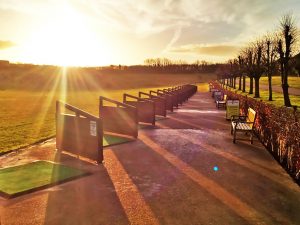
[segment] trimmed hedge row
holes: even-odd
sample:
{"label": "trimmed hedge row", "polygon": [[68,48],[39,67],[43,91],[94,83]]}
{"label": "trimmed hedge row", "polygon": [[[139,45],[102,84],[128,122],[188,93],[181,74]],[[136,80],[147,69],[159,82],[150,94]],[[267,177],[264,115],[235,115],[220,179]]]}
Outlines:
{"label": "trimmed hedge row", "polygon": [[246,115],[249,106],[257,112],[257,118],[255,124],[255,133],[259,139],[264,145],[297,182],[300,183],[300,116],[300,112],[293,108],[281,107],[276,107],[273,105],[244,96],[222,88],[219,84],[215,83],[214,86],[223,91],[228,97],[228,99],[238,99],[240,102],[240,108],[241,114]]}

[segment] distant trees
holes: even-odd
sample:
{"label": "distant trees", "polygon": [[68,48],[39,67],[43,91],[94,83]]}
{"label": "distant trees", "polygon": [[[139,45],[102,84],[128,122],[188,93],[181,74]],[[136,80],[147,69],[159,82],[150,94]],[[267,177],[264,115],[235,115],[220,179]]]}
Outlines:
{"label": "distant trees", "polygon": [[277,46],[276,48],[277,42],[276,35],[269,34],[265,36],[264,40],[266,49],[265,50],[263,53],[263,56],[265,64],[266,69],[266,73],[268,77],[268,88],[269,96],[268,100],[271,101],[273,100],[272,93],[272,76],[275,74],[277,65],[278,55],[276,52],[277,50]]}
{"label": "distant trees", "polygon": [[145,60],[144,61],[144,65],[145,63],[144,69],[147,69],[151,71],[166,72],[195,72],[215,72],[216,69],[218,65],[217,64],[213,64],[203,60],[202,61],[198,60],[193,63],[190,64],[183,60],[172,60],[165,58],[149,58]]}
{"label": "distant trees", "polygon": [[240,54],[238,57],[238,72],[237,70],[239,77],[239,86],[238,90],[241,90],[242,83],[243,69],[243,59]]}
{"label": "distant trees", "polygon": [[254,58],[253,63],[253,75],[255,83],[255,91],[254,98],[258,98],[260,97],[259,82],[259,81],[261,77],[264,72],[264,68],[262,55],[264,50],[264,44],[262,41],[258,40],[253,45]]}
{"label": "distant trees", "polygon": [[[298,32],[298,30],[296,26],[292,15],[287,14],[281,18],[279,31],[267,35],[263,38],[255,41],[249,44],[240,51],[240,55],[235,59],[228,60],[228,65],[230,68],[230,75],[234,82],[232,86],[235,86],[235,81],[236,77],[239,77],[239,85],[238,90],[245,92],[245,75],[249,77],[249,94],[253,94],[253,81],[255,89],[254,97],[259,99],[260,95],[259,87],[260,79],[264,73],[268,78],[269,101],[273,101],[272,90],[272,76],[277,72],[278,67],[279,69],[281,77],[282,91],[284,98],[284,105],[289,107],[292,106],[290,100],[288,90],[289,87],[288,82],[288,77],[292,70],[291,64],[295,50]],[[295,70],[300,66],[296,63],[294,63]],[[228,77],[228,74],[224,75]]]}

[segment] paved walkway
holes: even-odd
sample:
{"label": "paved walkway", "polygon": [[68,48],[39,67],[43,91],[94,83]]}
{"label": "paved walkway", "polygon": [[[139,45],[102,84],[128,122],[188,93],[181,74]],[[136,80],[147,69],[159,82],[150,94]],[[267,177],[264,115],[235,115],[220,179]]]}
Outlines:
{"label": "paved walkway", "polygon": [[92,175],[48,189],[9,200],[0,199],[1,224],[140,224],[169,224],[173,225],[194,224],[230,225],[257,224],[284,225],[300,223],[300,189],[256,139],[252,146],[246,136],[240,135],[244,140],[240,140],[233,144],[229,124],[225,119],[225,111],[217,110],[209,93],[198,93],[185,104],[165,119],[158,121],[156,129],[145,129],[139,132],[139,140],[105,149],[104,153],[105,161],[103,165],[97,165],[65,155],[58,156],[54,150],[55,141],[51,140],[45,144],[34,146],[29,150],[9,154],[0,158],[2,165],[14,165],[38,159],[43,159],[59,161],[65,164],[91,171]]}

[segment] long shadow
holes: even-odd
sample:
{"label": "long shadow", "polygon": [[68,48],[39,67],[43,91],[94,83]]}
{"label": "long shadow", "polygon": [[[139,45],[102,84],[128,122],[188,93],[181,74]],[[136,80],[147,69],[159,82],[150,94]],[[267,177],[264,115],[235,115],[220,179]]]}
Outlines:
{"label": "long shadow", "polygon": [[[196,181],[187,176],[188,171],[184,171],[184,169],[174,163],[154,150],[151,146],[146,145],[143,141],[137,141],[134,146],[130,146],[124,151],[119,150],[112,148],[113,153],[124,169],[130,178],[130,180],[139,191],[140,194],[157,219],[162,224],[250,224],[248,218],[244,218],[233,210],[233,208],[228,206],[222,196],[217,197],[209,188],[211,184],[207,186],[203,185],[199,185],[200,179]],[[221,190],[225,191],[220,187]]]}
{"label": "long shadow", "polygon": [[[181,133],[175,135],[166,131],[154,130],[148,138],[147,135],[151,132],[143,132],[147,134],[141,137],[142,141],[126,151],[113,151],[134,184],[140,191],[149,206],[160,222],[173,224],[198,223],[210,223],[214,220],[213,224],[245,224],[249,223],[284,224],[293,224],[300,219],[298,214],[300,197],[299,191],[292,188],[290,179],[283,176],[276,177],[275,174],[246,160],[228,153],[224,154],[220,149],[191,140],[190,134],[186,136]],[[220,211],[224,212],[221,217],[225,219],[221,222],[216,220],[221,216]],[[219,137],[214,137],[212,141],[215,144]],[[186,124],[188,128],[193,128],[192,124]],[[188,206],[195,206],[191,209],[187,210]],[[172,128],[165,124],[164,128]],[[187,121],[182,121],[181,127]],[[214,211],[204,209],[214,208]],[[182,219],[188,217],[188,222]],[[214,172],[215,165],[218,170]],[[200,128],[194,126],[194,130]],[[161,136],[161,132],[167,132]],[[251,151],[256,151],[254,147]],[[217,216],[214,212],[218,212]]]}
{"label": "long shadow", "polygon": [[[278,181],[273,178],[275,177],[269,178],[267,173],[261,173],[261,171],[244,163],[237,162],[235,158],[224,157],[223,155],[217,154],[206,145],[204,150],[200,144],[190,143],[192,138],[190,132],[185,138],[183,133],[179,134],[181,140],[187,138],[177,149],[172,142],[173,139],[170,134],[166,140],[172,140],[167,143],[152,137],[148,139],[151,147],[160,142],[159,148],[163,149],[169,153],[171,158],[175,156],[180,160],[177,163],[183,162],[204,176],[218,184],[245,204],[254,208],[263,216],[263,220],[268,221],[268,224],[291,224],[297,221],[300,221],[300,216],[297,212],[300,208],[299,204],[300,200],[300,193],[298,189],[290,188],[293,183],[289,178],[283,178],[278,175]],[[217,173],[213,171],[214,166],[218,166],[219,170]]]}
{"label": "long shadow", "polygon": [[58,186],[47,192],[47,196],[45,214],[44,224],[129,224],[129,222],[125,212],[115,191],[115,187],[111,179],[103,165],[97,165],[82,161],[63,154],[61,155],[56,155],[55,161],[58,162],[93,173],[92,175]]}
{"label": "long shadow", "polygon": [[[208,129],[213,130],[218,129],[219,131],[221,126],[223,130],[230,131],[230,127],[229,123],[225,123],[224,116],[224,114],[220,121],[212,117],[214,116],[209,115],[210,120],[207,117],[203,118],[203,117],[196,119],[192,116],[183,116],[171,117],[171,121],[170,119],[167,123],[162,123],[158,124],[158,127],[166,129],[175,128],[181,127],[179,128],[182,129],[199,129],[203,130]],[[239,158],[250,163],[256,166],[258,166],[275,174],[278,174],[278,171],[271,170],[271,169],[267,167],[246,159],[244,158]],[[244,149],[249,149],[249,145],[249,144],[245,143],[245,139],[247,143],[249,138],[247,138],[241,139],[239,135],[238,144],[238,145]],[[264,149],[260,142],[255,140],[255,141],[254,145],[250,145],[250,146],[254,147],[252,146],[258,147],[254,149],[254,152],[255,151],[259,150],[257,148],[262,148]],[[229,138],[224,142],[228,143],[227,142],[231,143],[232,141],[232,136],[228,136],[231,138]],[[268,156],[269,161],[273,161],[273,159],[269,157]],[[218,133],[216,133],[216,136],[221,135]],[[190,122],[186,120],[184,119],[188,119]],[[191,120],[191,118],[193,119],[195,120]]]}
{"label": "long shadow", "polygon": [[219,121],[212,117],[211,116],[207,117],[205,115],[198,118],[194,118],[196,117],[192,116],[183,115],[185,116],[180,115],[182,116],[173,117],[169,117],[169,120],[161,121],[156,125],[158,125],[167,127],[170,129],[215,129],[223,129],[230,130],[230,125],[227,124],[223,122]]}

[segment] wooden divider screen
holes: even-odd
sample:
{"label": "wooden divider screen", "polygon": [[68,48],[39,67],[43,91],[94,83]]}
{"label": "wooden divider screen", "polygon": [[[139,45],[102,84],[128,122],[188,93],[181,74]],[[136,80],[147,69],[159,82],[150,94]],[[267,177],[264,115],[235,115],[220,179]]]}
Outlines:
{"label": "wooden divider screen", "polygon": [[172,112],[173,112],[173,100],[172,95],[170,95],[166,93],[162,90],[158,90],[156,91],[150,91],[150,94],[156,94],[161,97],[164,97],[166,100],[166,109]]}
{"label": "wooden divider screen", "polygon": [[167,89],[163,89],[162,91],[167,94],[172,96],[173,107],[174,107],[178,108],[179,102],[179,97],[177,92],[171,90],[173,89],[169,88]]}
{"label": "wooden divider screen", "polygon": [[[76,155],[82,156],[101,163],[103,160],[103,141],[102,120],[88,113],[68,104],[57,101],[56,104],[56,147],[59,152],[64,151],[69,152]],[[74,115],[66,114],[61,110],[62,108],[66,109],[76,114]]]}
{"label": "wooden divider screen", "polygon": [[138,122],[147,123],[151,123],[149,124],[155,125],[155,102],[149,99],[145,99],[141,98],[131,95],[125,93],[124,95],[123,93],[123,103],[130,105],[131,105],[137,108],[138,116]]}
{"label": "wooden divider screen", "polygon": [[158,95],[154,95],[147,93],[143,92],[139,92],[139,98],[146,99],[150,99],[154,102],[155,106],[155,115],[163,116],[166,117],[166,102],[165,98],[157,96]]}
{"label": "wooden divider screen", "polygon": [[178,94],[178,98],[179,104],[180,104],[182,105],[187,99],[186,91],[181,87],[183,86],[180,86],[174,89],[174,91]]}
{"label": "wooden divider screen", "polygon": [[[103,128],[104,132],[109,132],[117,134],[125,135],[137,138],[138,134],[138,118],[137,111],[136,107],[113,100],[102,96],[100,96],[99,112],[99,116],[103,121]],[[110,104],[111,105],[104,105],[104,101]]]}

